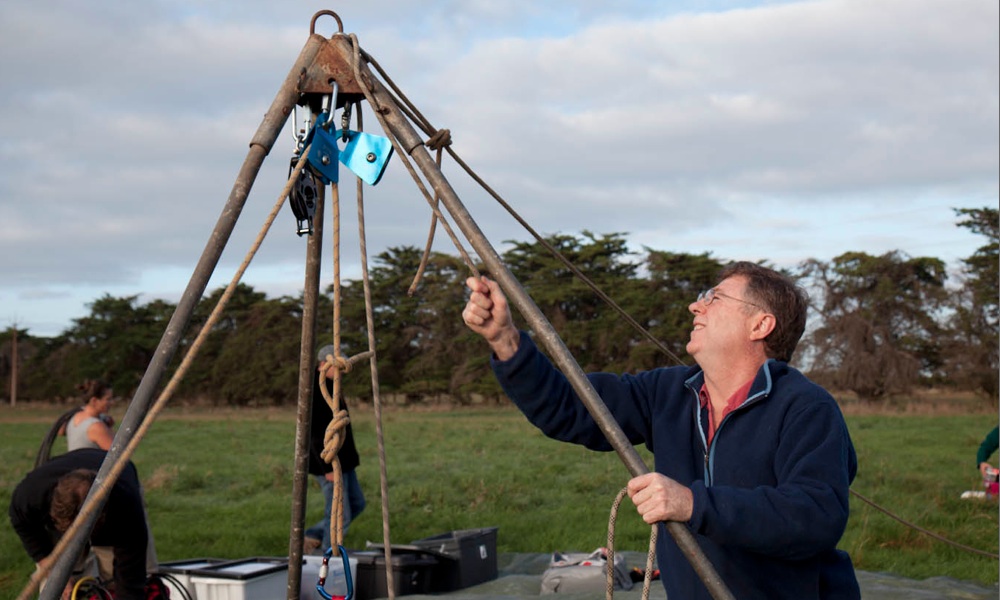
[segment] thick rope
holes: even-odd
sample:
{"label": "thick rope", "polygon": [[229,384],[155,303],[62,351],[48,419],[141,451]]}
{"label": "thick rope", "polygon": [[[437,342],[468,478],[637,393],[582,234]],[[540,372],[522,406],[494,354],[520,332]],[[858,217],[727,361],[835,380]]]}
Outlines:
{"label": "thick rope", "polygon": [[340,408],[339,401],[340,396],[336,392],[331,395],[326,386],[326,373],[331,367],[337,373],[341,373],[341,365],[349,364],[342,359],[338,361],[333,355],[327,355],[318,373],[319,381],[319,388],[327,404],[331,409],[333,416],[324,433],[324,447],[320,454],[321,458],[333,467],[333,499],[331,507],[330,532],[330,537],[334,555],[339,556],[338,546],[343,546],[343,495],[342,469],[338,456],[339,451],[342,446],[344,438],[343,434],[350,421],[347,411]]}
{"label": "thick rope", "polygon": [[[428,263],[436,231],[437,218],[437,214],[432,214],[427,240],[425,246],[417,271],[411,284],[407,291],[407,295],[411,296],[415,293],[420,281]],[[440,170],[442,162],[442,150],[438,148],[436,154],[436,164]],[[435,188],[434,203],[433,205],[436,209],[440,204],[440,195]]]}
{"label": "thick rope", "polygon": [[[341,341],[341,313],[340,244],[340,214],[339,185],[332,181],[331,186],[333,232],[332,237],[333,272],[333,317],[332,326],[334,351],[339,357]],[[343,543],[343,492],[342,469],[336,454],[342,443],[341,435],[336,435],[336,444],[333,444],[333,436],[329,445],[325,444],[324,459],[333,466],[334,482],[330,524],[333,555],[339,557],[339,548]],[[342,396],[342,371],[340,367],[341,361],[333,362],[333,399],[324,397],[331,409],[333,417],[327,429],[326,439],[338,421],[348,421],[346,412],[340,411],[339,403]]]}
{"label": "thick rope", "polygon": [[[390,600],[395,597],[394,573],[392,569],[387,476],[381,400],[378,376],[375,333],[370,281],[367,258],[362,180],[356,177],[356,189],[358,205],[359,240],[365,306],[368,347],[367,351],[346,359],[339,355],[341,316],[340,247],[340,216],[339,187],[333,185],[333,252],[334,272],[333,295],[333,340],[337,356],[328,355],[320,372],[321,384],[327,368],[334,368],[334,392],[332,396],[328,395],[325,385],[321,385],[321,390],[334,415],[325,433],[323,459],[334,466],[334,496],[331,517],[331,539],[334,553],[338,553],[337,545],[343,540],[343,519],[341,467],[336,457],[342,443],[340,433],[349,421],[345,411],[339,411],[341,374],[349,372],[355,363],[365,358],[369,359],[376,426],[376,432],[380,471],[380,487],[387,588]],[[359,106],[356,112],[359,131],[363,131],[362,112]]]}
{"label": "thick rope", "polygon": [[[648,600],[649,592],[653,574],[652,566],[656,558],[656,545],[658,533],[658,526],[652,526],[649,544],[647,551],[647,558],[646,567],[644,575],[644,587],[642,595],[642,600]],[[661,577],[662,579],[662,570]]]}
{"label": "thick rope", "polygon": [[[329,526],[332,551],[334,556],[339,556],[339,549],[343,544],[343,489],[342,468],[338,456],[339,451],[343,443],[342,433],[350,421],[346,411],[340,408],[343,367],[349,364],[340,355],[340,316],[341,308],[340,297],[340,217],[339,186],[335,181],[330,184],[331,194],[331,209],[333,225],[332,242],[333,268],[333,340],[334,354],[326,356],[318,374],[319,378],[319,388],[333,415],[324,435],[324,447],[320,457],[332,467],[333,479],[332,484],[333,490]],[[327,388],[325,380],[329,369],[333,369],[332,388],[332,396]]]}
{"label": "thick rope", "polygon": [[52,566],[62,555],[83,524],[94,512],[94,508],[105,500],[108,494],[158,415],[173,395],[186,374],[205,341],[219,319],[253,258],[256,254],[307,161],[310,147],[307,146],[252,244],[241,264],[173,375],[138,427],[117,461],[111,468],[100,486],[92,490],[93,501],[86,503],[50,554],[51,560],[34,572],[17,600],[28,600],[51,570]]}
{"label": "thick rope", "polygon": [[[627,493],[627,488],[622,488],[614,500],[609,516],[606,559],[607,563],[606,572],[606,600],[612,600],[614,591],[614,542],[618,510],[620,505]],[[650,540],[644,577],[644,585],[641,596],[642,600],[648,600],[652,578],[652,574],[655,557],[655,549],[657,534],[657,526],[653,525],[651,529]]]}
{"label": "thick rope", "polygon": [[[374,344],[369,345],[369,350],[346,360],[340,353],[342,313],[342,298],[340,237],[340,210],[339,185],[331,183],[333,233],[332,238],[332,253],[333,269],[332,300],[333,316],[332,336],[335,355],[326,355],[319,375],[321,393],[333,413],[324,435],[324,447],[320,457],[333,467],[333,495],[330,524],[330,537],[334,555],[339,555],[339,547],[343,544],[344,528],[342,467],[337,456],[344,440],[343,433],[350,421],[347,411],[340,408],[340,401],[342,397],[342,376],[352,370],[353,364],[368,357],[374,370]],[[324,379],[329,369],[333,369],[333,394],[327,390]],[[350,105],[345,107],[343,128],[347,129],[350,111]],[[364,197],[360,178],[356,178],[359,198]],[[358,128],[362,131],[360,106],[357,108]],[[370,306],[370,296],[366,296],[366,308]],[[377,380],[377,372],[373,371],[373,380]]]}
{"label": "thick rope", "polygon": [[[324,448],[321,453],[321,458],[333,467],[333,495],[330,524],[330,537],[334,555],[339,556],[339,546],[343,545],[344,529],[343,490],[342,468],[338,456],[344,440],[343,433],[350,421],[347,411],[339,407],[342,396],[342,376],[352,370],[354,364],[361,360],[374,357],[374,348],[346,359],[340,354],[342,311],[342,299],[340,241],[340,213],[339,186],[334,182],[331,186],[333,233],[332,237],[333,273],[333,325],[332,330],[333,344],[336,354],[324,356],[324,362],[319,374],[320,390],[332,413],[332,418],[324,433]],[[325,378],[329,369],[333,369],[332,394],[326,389]],[[359,123],[361,111],[358,109]]]}
{"label": "thick rope", "polygon": [[[395,598],[395,578],[392,560],[390,528],[388,483],[380,390],[378,375],[372,298],[367,256],[364,203],[363,187],[359,178],[357,184],[357,209],[359,233],[359,250],[361,263],[363,288],[365,303],[366,327],[367,339],[370,357],[369,362],[376,426],[376,432],[380,474],[380,493],[382,516],[386,582],[390,600]],[[362,130],[362,115],[360,108],[357,112],[358,128]]]}

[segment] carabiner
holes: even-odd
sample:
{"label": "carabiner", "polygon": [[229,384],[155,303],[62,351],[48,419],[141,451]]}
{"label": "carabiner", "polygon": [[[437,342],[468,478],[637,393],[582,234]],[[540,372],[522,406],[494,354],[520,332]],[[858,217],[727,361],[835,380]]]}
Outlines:
{"label": "carabiner", "polygon": [[[294,150],[293,157],[299,157],[305,145],[308,132],[308,127],[312,121],[311,113],[307,113],[308,115],[303,122],[299,122],[299,105],[293,105],[292,118],[292,135],[294,142]],[[304,110],[308,110],[307,107],[303,107]]]}
{"label": "carabiner", "polygon": [[341,141],[346,144],[349,140],[349,125],[351,114],[351,103],[345,103],[341,119],[341,130],[343,131],[343,135]]}
{"label": "carabiner", "polygon": [[320,576],[316,586],[317,592],[326,600],[352,600],[354,592],[349,560],[346,549],[339,544],[337,547],[343,561],[343,567],[346,586],[346,595],[342,596],[329,594],[325,589],[325,585],[328,572],[328,564],[333,551],[332,546],[325,551],[323,557],[322,565],[320,569]]}
{"label": "carabiner", "polygon": [[337,103],[339,88],[338,83],[334,80],[331,81],[332,86],[332,90],[330,95],[324,97],[322,112],[328,113],[327,123],[332,123]]}
{"label": "carabiner", "polygon": [[337,182],[339,177],[338,168],[339,150],[334,132],[333,121],[333,114],[336,108],[337,97],[339,88],[336,81],[332,81],[332,93],[323,98],[322,112],[318,115],[312,128],[306,139],[306,143],[310,144],[310,151],[308,155],[308,161],[319,177],[324,185]]}
{"label": "carabiner", "polygon": [[302,148],[311,143],[315,133],[316,129],[333,130],[333,121],[336,105],[339,87],[336,81],[332,79],[331,84],[332,86],[331,93],[323,96],[320,102],[320,111],[312,121],[311,126],[301,143]]}

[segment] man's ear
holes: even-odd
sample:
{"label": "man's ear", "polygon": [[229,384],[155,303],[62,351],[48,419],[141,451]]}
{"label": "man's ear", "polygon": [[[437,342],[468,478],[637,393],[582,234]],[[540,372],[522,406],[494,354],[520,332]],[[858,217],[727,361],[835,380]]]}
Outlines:
{"label": "man's ear", "polygon": [[774,315],[769,313],[763,313],[755,316],[750,336],[752,341],[757,341],[765,339],[776,328],[776,320]]}

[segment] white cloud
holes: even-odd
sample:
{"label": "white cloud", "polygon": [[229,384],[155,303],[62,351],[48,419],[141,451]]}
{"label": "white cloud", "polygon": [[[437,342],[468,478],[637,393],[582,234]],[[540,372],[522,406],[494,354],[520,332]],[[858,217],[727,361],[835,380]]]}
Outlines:
{"label": "white cloud", "polygon": [[[828,259],[845,250],[902,251],[954,259],[970,254],[980,240],[955,226],[951,207],[997,205],[998,154],[998,7],[982,0],[817,0],[777,3],[691,1],[686,3],[526,2],[356,3],[342,8],[343,21],[435,126],[451,128],[456,150],[542,233],[628,231],[632,245],[793,263],[808,257]],[[230,192],[251,138],[303,45],[318,2],[104,2],[82,5],[73,2],[7,3],[0,8],[0,208],[0,272],[11,313],[27,314],[33,294],[63,294],[75,286],[80,307],[103,291],[125,294],[148,292],[151,272],[182,289]],[[368,190],[370,253],[401,244],[422,246],[430,213],[396,157],[380,186]],[[292,139],[283,132],[257,180],[223,260],[224,284],[258,229],[286,177]],[[302,260],[304,248],[285,209],[248,276],[252,285],[287,291],[302,275],[280,276]],[[450,165],[446,173],[494,244],[527,237]],[[322,18],[316,30],[331,34],[332,19]],[[366,111],[366,130],[377,131],[376,119]],[[442,233],[437,248],[452,251]],[[353,194],[345,211],[353,219]]]}

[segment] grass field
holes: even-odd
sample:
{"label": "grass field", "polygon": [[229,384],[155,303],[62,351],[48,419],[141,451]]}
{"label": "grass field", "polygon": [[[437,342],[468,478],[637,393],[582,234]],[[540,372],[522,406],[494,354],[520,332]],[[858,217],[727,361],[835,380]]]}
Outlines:
{"label": "grass field", "polygon": [[[384,420],[392,543],[402,543],[452,530],[497,526],[499,552],[590,551],[606,543],[608,513],[615,495],[627,480],[627,472],[614,453],[596,453],[546,439],[511,408],[387,412]],[[295,421],[292,410],[211,411],[170,408],[153,427],[134,458],[144,485],[160,561],[199,557],[287,556]],[[853,489],[906,520],[956,542],[995,554],[998,549],[998,503],[959,499],[962,490],[982,488],[973,463],[980,438],[997,422],[995,413],[974,414],[848,414],[848,421],[861,463]],[[938,576],[994,584],[998,581],[998,560],[956,548],[915,531],[852,497],[852,515],[841,546],[851,554],[858,570],[888,572],[916,579]],[[6,508],[13,488],[31,467],[44,434],[63,408],[28,407],[0,407],[0,503]],[[344,544],[349,548],[363,547],[366,541],[383,541],[374,415],[356,408],[352,415],[362,463],[358,473],[369,507],[352,525]],[[33,566],[5,518],[0,530],[0,598],[13,598],[24,586]],[[617,548],[643,552],[650,531],[624,503],[617,523]],[[321,518],[321,495],[311,481],[306,526]],[[62,453],[65,441],[61,438],[52,453]]]}

